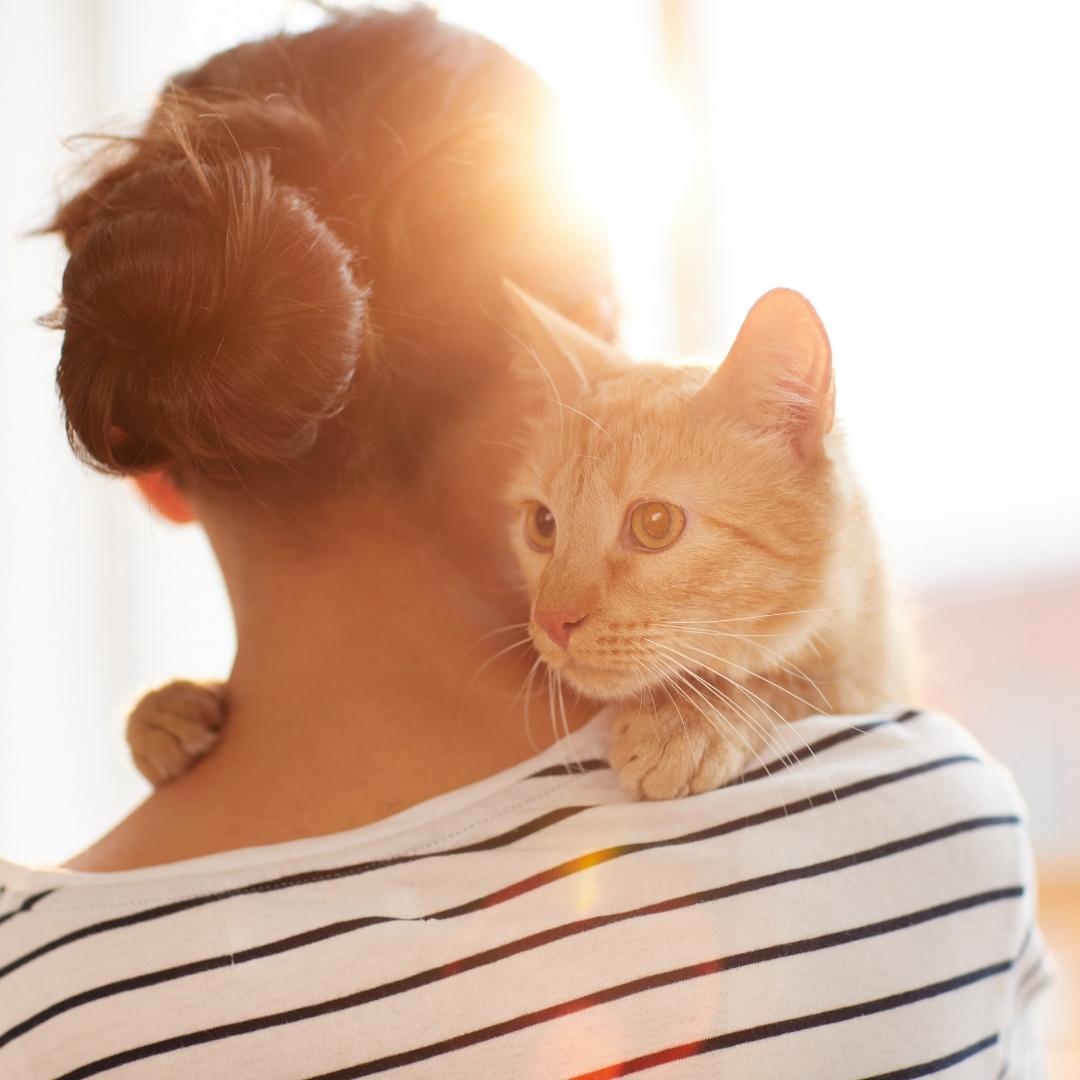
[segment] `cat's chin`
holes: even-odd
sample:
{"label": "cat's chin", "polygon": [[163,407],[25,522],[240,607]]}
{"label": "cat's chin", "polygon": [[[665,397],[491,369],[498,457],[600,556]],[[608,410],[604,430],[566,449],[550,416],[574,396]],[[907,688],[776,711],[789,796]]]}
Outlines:
{"label": "cat's chin", "polygon": [[587,697],[602,701],[616,701],[638,694],[643,688],[640,678],[629,672],[612,667],[606,667],[587,663],[572,657],[566,659],[557,670],[566,684]]}

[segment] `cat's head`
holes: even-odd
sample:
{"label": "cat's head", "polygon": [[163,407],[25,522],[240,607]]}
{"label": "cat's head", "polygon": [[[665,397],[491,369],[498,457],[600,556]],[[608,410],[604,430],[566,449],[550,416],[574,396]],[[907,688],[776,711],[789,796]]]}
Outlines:
{"label": "cat's head", "polygon": [[731,677],[766,667],[769,654],[789,654],[814,631],[815,611],[825,607],[835,536],[842,526],[843,473],[832,428],[834,395],[830,347],[824,328],[808,301],[788,289],[769,292],[750,311],[725,362],[716,370],[632,362],[527,295],[510,288],[527,354],[541,373],[548,400],[522,439],[522,462],[509,491],[515,511],[512,540],[531,602],[530,631],[540,656],[578,690],[600,700],[625,699],[668,680],[677,669],[713,669]]}

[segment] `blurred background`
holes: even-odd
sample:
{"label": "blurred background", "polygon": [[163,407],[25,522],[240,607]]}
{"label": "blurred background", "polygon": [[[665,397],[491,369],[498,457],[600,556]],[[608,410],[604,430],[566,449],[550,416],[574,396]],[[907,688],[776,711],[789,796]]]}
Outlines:
{"label": "blurred background", "polygon": [[[1080,1014],[1080,644],[1080,326],[1080,143],[1080,8],[1070,0],[909,0],[904,4],[779,0],[443,0],[440,13],[502,42],[547,77],[566,105],[565,184],[606,224],[615,256],[627,348],[637,356],[723,355],[751,301],[775,284],[793,286],[812,298],[833,338],[840,414],[897,576],[919,607],[927,655],[928,702],[958,716],[1015,775],[1027,799],[1040,866],[1044,926],[1064,968],[1052,1027],[1055,1077],[1080,1077],[1080,1039],[1065,1021]],[[88,844],[146,793],[124,750],[121,718],[142,688],[173,676],[225,676],[231,662],[232,630],[220,580],[201,534],[155,521],[127,487],[78,467],[65,444],[53,383],[60,338],[32,322],[55,305],[63,259],[57,240],[21,236],[47,217],[80,154],[61,140],[88,129],[133,130],[165,77],[245,38],[318,25],[322,13],[300,0],[35,0],[0,0],[0,94],[4,161],[0,176],[0,855],[19,862],[58,863]]]}

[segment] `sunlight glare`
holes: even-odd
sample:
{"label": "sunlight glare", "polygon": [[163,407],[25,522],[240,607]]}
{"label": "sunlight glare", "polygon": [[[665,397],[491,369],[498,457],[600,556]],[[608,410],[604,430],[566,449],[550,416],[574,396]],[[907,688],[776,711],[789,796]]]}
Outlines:
{"label": "sunlight glare", "polygon": [[567,182],[587,208],[606,223],[613,237],[623,229],[633,230],[643,217],[665,223],[673,219],[687,186],[691,161],[691,141],[688,121],[673,99],[659,87],[644,83],[597,86],[594,82],[563,91],[562,121],[567,154]]}
{"label": "sunlight glare", "polygon": [[606,231],[620,306],[620,341],[634,357],[665,356],[676,336],[676,309],[673,282],[671,224],[691,186],[696,155],[691,122],[668,91],[663,48],[663,19],[660,5],[627,4],[622,0],[595,0],[584,6],[577,0],[550,0],[537,6],[480,0],[437,0],[440,12],[452,21],[479,28],[532,66],[553,90],[561,106],[561,148],[550,156],[555,189]]}
{"label": "sunlight glare", "polygon": [[583,77],[579,83],[565,78],[557,88],[561,102],[560,137],[552,169],[564,195],[604,229],[610,248],[618,292],[622,301],[621,340],[634,356],[661,355],[669,345],[673,332],[674,309],[670,289],[656,285],[670,280],[670,225],[682,207],[694,164],[693,142],[689,120],[657,79],[612,77],[602,85]]}

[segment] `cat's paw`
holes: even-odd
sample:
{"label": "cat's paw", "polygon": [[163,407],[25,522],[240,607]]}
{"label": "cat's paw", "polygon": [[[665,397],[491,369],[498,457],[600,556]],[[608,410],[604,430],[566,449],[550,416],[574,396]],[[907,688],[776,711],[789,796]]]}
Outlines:
{"label": "cat's paw", "polygon": [[712,790],[735,778],[743,769],[753,751],[753,743],[749,735],[737,728],[726,729],[722,717],[708,717],[688,706],[678,710],[670,705],[654,710],[628,706],[616,719],[613,726],[614,736],[610,760],[625,791],[636,799],[671,799]]}
{"label": "cat's paw", "polygon": [[218,740],[226,715],[224,684],[215,682],[175,681],[145,695],[128,716],[126,736],[136,768],[157,788],[183,774],[193,763],[211,750]]}

